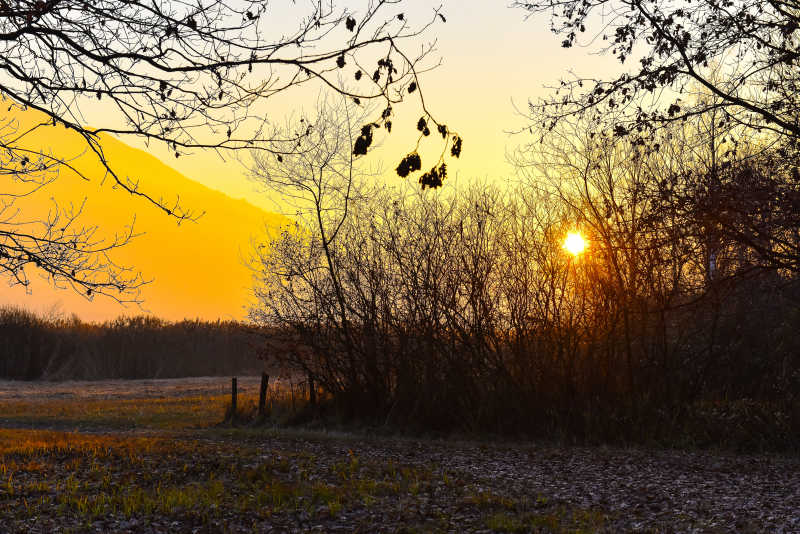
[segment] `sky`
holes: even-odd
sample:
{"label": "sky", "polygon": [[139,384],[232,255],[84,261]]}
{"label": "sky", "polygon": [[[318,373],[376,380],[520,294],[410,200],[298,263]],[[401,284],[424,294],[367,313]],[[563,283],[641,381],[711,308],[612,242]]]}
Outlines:
{"label": "sky", "polygon": [[[268,213],[241,199],[234,199],[183,176],[151,155],[111,138],[104,138],[103,146],[110,165],[123,176],[130,174],[142,178],[142,188],[157,198],[179,198],[182,207],[200,216],[194,221],[186,221],[179,225],[152,205],[132,198],[129,194],[113,186],[112,180],[85,181],[73,173],[62,170],[58,179],[37,194],[18,199],[13,209],[19,209],[26,219],[38,219],[37,214],[53,212],[55,198],[60,209],[83,205],[80,221],[83,226],[98,225],[97,237],[107,242],[131,224],[137,237],[112,253],[117,265],[134,268],[146,282],[137,294],[128,295],[126,299],[136,301],[122,304],[100,295],[90,299],[69,289],[56,290],[33,269],[29,269],[30,287],[0,285],[0,302],[52,317],[76,315],[85,320],[102,322],[123,315],[150,314],[171,320],[192,319],[241,319],[245,316],[252,271],[247,266],[254,243],[266,239],[292,222],[281,217]],[[83,153],[83,140],[60,126],[46,126],[27,137],[27,146],[38,151],[56,145],[60,154],[70,154],[72,166],[87,176],[102,176],[100,165],[91,155]],[[42,116],[29,111],[16,113],[21,128],[41,122]]]}
{"label": "sky", "polygon": [[[523,10],[508,7],[510,2],[478,0],[415,0],[402,3],[396,10],[405,14],[410,23],[427,20],[439,5],[448,22],[437,24],[418,40],[417,46],[408,46],[414,52],[420,45],[435,42],[435,51],[428,57],[428,64],[442,63],[422,76],[420,86],[428,107],[437,119],[445,123],[460,134],[465,143],[462,159],[448,161],[451,173],[460,183],[471,180],[504,182],[514,175],[514,167],[507,162],[507,151],[520,142],[527,142],[529,136],[509,134],[528,123],[519,111],[525,112],[528,101],[547,94],[570,69],[585,75],[613,68],[612,59],[591,55],[579,47],[562,49],[558,37],[549,32],[546,18],[527,18]],[[244,198],[258,206],[273,211],[282,209],[280,200],[258,193],[255,184],[247,179],[245,166],[230,157],[224,158],[215,153],[199,153],[175,160],[168,151],[159,147],[149,147],[152,152],[185,175],[236,198]],[[395,128],[392,135],[381,138],[382,146],[365,165],[384,168],[388,180],[398,179],[391,171],[413,142],[414,126],[420,113],[416,102],[411,99],[396,110],[405,128]],[[303,98],[277,104],[289,114],[292,108],[313,109],[316,93],[307,91]],[[344,2],[348,7],[359,2]]]}
{"label": "sky", "polygon": [[[263,233],[265,224],[275,228],[282,220],[264,212],[285,213],[290,210],[280,198],[258,191],[258,186],[247,179],[245,166],[231,157],[223,159],[216,153],[198,152],[176,159],[164,147],[148,145],[129,137],[123,141],[146,155],[120,147],[121,161],[131,169],[146,161],[157,187],[163,186],[168,193],[197,201],[192,207],[209,213],[199,223],[178,228],[170,220],[165,223],[144,208],[94,192],[94,206],[105,205],[104,209],[95,208],[97,224],[108,224],[119,213],[138,217],[139,228],[146,232],[123,256],[153,281],[143,290],[144,305],[124,308],[106,298],[90,301],[38,282],[27,292],[19,288],[0,288],[0,302],[26,307],[41,313],[49,310],[94,321],[111,319],[121,314],[151,313],[165,318],[242,319],[246,313],[250,274],[245,265],[251,241]],[[522,115],[529,100],[542,96],[571,70],[587,76],[614,68],[610,58],[592,56],[583,48],[562,49],[559,38],[549,31],[547,18],[526,18],[524,11],[509,8],[507,1],[449,0],[433,2],[414,0],[394,6],[411,24],[428,20],[439,5],[448,22],[437,24],[414,43],[405,43],[409,51],[436,42],[427,64],[441,64],[420,77],[420,90],[430,111],[465,140],[461,159],[448,158],[449,179],[459,186],[474,181],[502,184],[514,179],[514,167],[506,161],[509,150],[532,139],[529,134],[509,134],[528,124]],[[379,180],[400,181],[392,169],[414,143],[420,109],[414,99],[397,107],[394,132],[377,140],[381,147],[371,152],[362,164],[385,171]],[[318,90],[303,90],[271,105],[266,112],[281,121],[282,117],[299,109],[313,110]],[[425,166],[441,148],[434,143],[421,151]],[[85,110],[88,120],[105,112],[100,108]],[[341,2],[351,8],[358,17],[358,2]],[[224,246],[205,248],[205,243],[224,241]],[[228,233],[218,236],[220,227],[230,226]],[[282,24],[284,13],[274,19]]]}

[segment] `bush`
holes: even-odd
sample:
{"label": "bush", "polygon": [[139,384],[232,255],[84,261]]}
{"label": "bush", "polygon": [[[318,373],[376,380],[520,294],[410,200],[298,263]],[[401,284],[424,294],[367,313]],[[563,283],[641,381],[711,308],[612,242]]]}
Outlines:
{"label": "bush", "polygon": [[[256,292],[259,302],[250,315],[261,327],[279,329],[292,349],[285,353],[284,362],[322,387],[339,416],[424,430],[498,432],[586,441],[720,442],[724,435],[708,426],[706,440],[696,407],[714,401],[780,403],[797,412],[795,393],[800,385],[800,340],[790,334],[800,326],[800,316],[793,302],[797,279],[774,270],[750,271],[748,277],[731,276],[712,285],[705,284],[702,265],[684,264],[682,276],[670,281],[670,264],[643,257],[633,264],[621,242],[595,237],[587,258],[567,259],[560,245],[576,214],[520,192],[511,198],[485,188],[436,196],[408,196],[388,191],[363,196],[369,199],[355,204],[331,248],[332,267],[325,263],[318,239],[287,232],[261,255]],[[736,440],[743,441],[749,432],[771,436],[792,429],[800,436],[798,421],[762,419],[765,426],[737,419],[733,424],[746,428]],[[790,440],[775,441],[785,448]]]}

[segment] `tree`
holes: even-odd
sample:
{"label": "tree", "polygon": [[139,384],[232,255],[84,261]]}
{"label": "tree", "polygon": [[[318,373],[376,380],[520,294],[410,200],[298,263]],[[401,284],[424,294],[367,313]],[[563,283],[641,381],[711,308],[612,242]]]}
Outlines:
{"label": "tree", "polygon": [[66,168],[78,172],[69,161],[49,153],[39,152],[21,145],[27,132],[19,132],[15,120],[0,120],[0,175],[4,180],[4,190],[0,195],[0,272],[8,278],[11,284],[19,284],[27,287],[30,281],[26,266],[31,264],[46,275],[58,287],[69,286],[82,292],[89,298],[98,293],[110,294],[119,300],[134,299],[143,281],[141,276],[129,268],[115,264],[110,252],[130,241],[134,236],[133,224],[109,239],[100,236],[98,226],[81,226],[79,219],[85,204],[61,206],[54,203],[44,218],[27,215],[23,207],[18,206],[19,201],[45,188],[58,178],[59,172]]}
{"label": "tree", "polygon": [[[399,9],[403,0],[370,0],[358,11],[338,8],[332,0],[309,3],[309,7],[285,6],[298,20],[295,28],[277,24],[272,2],[234,1],[185,3],[173,1],[0,0],[0,92],[5,106],[38,109],[52,125],[59,124],[78,134],[116,186],[160,208],[165,214],[181,222],[197,215],[177,203],[155,198],[139,187],[138,178],[120,176],[104,157],[101,134],[132,136],[168,145],[176,158],[194,149],[238,150],[256,148],[284,156],[297,152],[305,132],[280,137],[255,110],[254,105],[307,84],[320,84],[357,102],[383,101],[380,117],[366,124],[354,154],[364,155],[372,142],[372,130],[381,126],[391,131],[392,106],[413,92],[420,100],[425,118],[438,125],[423,103],[418,78],[431,47],[423,47],[417,56],[409,56],[400,46],[444,18],[437,9],[421,24],[412,24]],[[107,253],[130,240],[133,230],[111,241],[96,238],[95,229],[81,227],[76,219],[81,209],[58,208],[50,218],[26,220],[13,207],[13,200],[46,186],[69,162],[47,153],[31,153],[24,143],[31,130],[21,130],[12,120],[0,123],[0,173],[8,178],[4,216],[0,223],[0,268],[14,282],[28,285],[26,265],[38,266],[55,284],[72,285],[90,297],[100,292],[126,300],[142,282],[138,275],[113,264]],[[93,125],[84,113],[102,108]],[[443,137],[451,136],[445,126]]]}
{"label": "tree", "polygon": [[[563,37],[562,46],[568,48],[579,44],[600,42],[599,51],[613,55],[624,65],[633,65],[617,76],[606,79],[575,78],[563,81],[552,97],[531,106],[532,115],[547,129],[566,117],[578,115],[600,116],[611,110],[625,110],[613,127],[618,136],[632,136],[642,144],[649,131],[666,123],[715,110],[720,110],[720,121],[728,121],[773,134],[792,144],[800,143],[800,91],[800,4],[792,0],[681,0],[542,0],[537,2],[519,1],[514,4],[532,14],[545,13],[551,15],[553,32]],[[687,94],[698,88],[713,98],[688,99]]]}
{"label": "tree", "polygon": [[[532,14],[547,13],[551,18],[553,32],[561,36],[564,48],[586,44],[618,59],[622,67],[619,75],[597,79],[577,77],[563,81],[548,98],[529,105],[531,121],[540,126],[542,139],[562,122],[581,117],[586,128],[597,134],[604,132],[653,152],[671,143],[669,138],[697,117],[705,126],[700,145],[725,146],[706,168],[684,168],[673,193],[686,193],[681,199],[683,214],[701,218],[706,231],[709,272],[715,270],[718,240],[733,240],[741,250],[747,249],[760,267],[797,270],[800,260],[796,211],[800,137],[800,5],[796,1],[708,0],[654,0],[544,0],[537,2],[519,1],[514,4]],[[695,149],[684,142],[679,158],[692,158]]]}
{"label": "tree", "polygon": [[[351,202],[364,194],[364,171],[356,166],[354,144],[363,138],[365,129],[372,126],[361,127],[361,134],[357,137],[356,133],[370,111],[350,103],[346,100],[321,96],[313,116],[305,115],[286,125],[281,131],[281,138],[270,142],[268,152],[254,150],[250,177],[265,188],[275,192],[297,210],[294,214],[298,236],[286,236],[279,243],[301,250],[306,248],[295,241],[312,240],[308,250],[319,252],[318,261],[297,262],[282,273],[289,285],[294,277],[313,276],[308,271],[323,269],[327,273],[319,282],[333,290],[331,295],[319,290],[313,297],[321,300],[332,295],[334,303],[329,309],[337,310],[330,319],[337,323],[346,339],[350,335],[339,267],[332,249],[339,233],[348,218]],[[257,250],[256,273],[270,262],[271,251],[262,246]],[[266,283],[255,287],[255,296],[262,301],[275,289]],[[264,307],[256,307],[251,312],[251,318],[263,321]],[[292,300],[305,298],[292,290],[288,296]],[[297,142],[292,137],[301,137]]]}
{"label": "tree", "polygon": [[687,228],[693,228],[698,237],[703,236],[708,280],[750,274],[757,270],[778,270],[797,273],[800,269],[800,182],[797,169],[798,153],[774,144],[765,144],[755,136],[747,137],[741,128],[721,129],[716,127],[714,112],[668,129],[669,135],[660,136],[659,151],[671,150],[673,164],[653,172],[661,179],[651,181],[648,194],[658,205],[661,212],[675,214]]}

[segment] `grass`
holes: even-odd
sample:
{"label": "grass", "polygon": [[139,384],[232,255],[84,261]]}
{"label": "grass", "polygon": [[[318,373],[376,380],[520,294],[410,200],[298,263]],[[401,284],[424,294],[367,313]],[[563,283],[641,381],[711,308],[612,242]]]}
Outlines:
{"label": "grass", "polygon": [[[239,395],[239,427],[219,426],[230,403],[228,395],[137,399],[6,401],[0,403],[0,419],[13,428],[0,429],[0,526],[1,532],[87,532],[104,531],[249,532],[275,528],[280,531],[330,525],[349,530],[373,531],[377,521],[388,521],[387,530],[413,532],[489,530],[500,532],[595,532],[603,516],[582,516],[586,511],[549,504],[544,496],[530,503],[475,488],[470,481],[440,465],[402,464],[389,455],[377,458],[359,456],[356,440],[314,437],[312,432],[287,431],[271,426],[250,426],[257,405],[255,396]],[[272,424],[291,412],[285,398],[276,393],[270,402]]]}
{"label": "grass", "polygon": [[39,430],[17,430],[0,430],[0,524],[23,525],[28,521],[49,518],[55,523],[72,521],[75,525],[90,525],[109,518],[119,522],[138,518],[145,521],[160,518],[211,528],[215,521],[243,524],[273,519],[291,523],[298,514],[310,520],[334,518],[348,510],[377,508],[387,500],[403,495],[415,495],[436,482],[433,471],[405,466],[400,468],[390,463],[363,462],[352,452],[332,463],[301,451],[263,450],[260,446],[201,439],[156,437],[128,437]]}
{"label": "grass", "polygon": [[[206,394],[164,397],[80,399],[76,398],[60,399],[51,397],[31,400],[0,400],[0,423],[9,426],[39,427],[43,426],[64,429],[97,430],[150,430],[157,431],[208,428],[221,422],[230,411],[230,394]],[[271,423],[283,423],[307,402],[299,395],[296,387],[292,392],[288,386],[272,383],[266,400]],[[237,420],[248,423],[256,418],[258,394],[240,392],[237,397]]]}
{"label": "grass", "polygon": [[152,399],[136,399],[70,400],[55,402],[51,401],[7,402],[0,403],[0,417],[6,425],[56,426],[60,427],[97,428],[128,430],[133,429],[176,430],[210,425],[221,420],[224,406],[229,400],[229,396],[200,396]]}

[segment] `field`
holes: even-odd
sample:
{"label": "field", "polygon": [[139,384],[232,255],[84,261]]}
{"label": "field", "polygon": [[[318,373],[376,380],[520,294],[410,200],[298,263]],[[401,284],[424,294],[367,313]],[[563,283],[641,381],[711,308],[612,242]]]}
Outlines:
{"label": "field", "polygon": [[[279,427],[275,425],[223,425],[230,382],[223,378],[55,383],[0,382],[0,532],[557,532],[800,532],[800,462],[797,458],[664,450],[591,448],[485,441],[435,440]],[[250,411],[257,395],[258,378],[240,378],[240,405]],[[289,399],[285,382],[273,393],[273,414]]]}

